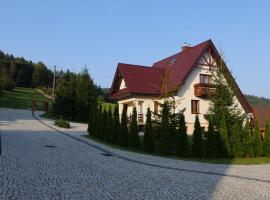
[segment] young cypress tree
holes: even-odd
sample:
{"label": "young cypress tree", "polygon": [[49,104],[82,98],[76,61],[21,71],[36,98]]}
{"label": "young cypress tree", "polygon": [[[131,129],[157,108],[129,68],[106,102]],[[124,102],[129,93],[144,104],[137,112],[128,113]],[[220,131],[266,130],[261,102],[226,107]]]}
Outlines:
{"label": "young cypress tree", "polygon": [[106,130],[106,135],[105,140],[109,142],[112,142],[111,138],[113,137],[111,137],[112,133],[112,128],[113,124],[112,126],[113,123],[111,107],[110,106],[107,113],[107,117]]}
{"label": "young cypress tree", "polygon": [[166,101],[161,105],[162,109],[161,123],[160,126],[160,134],[158,144],[158,151],[163,155],[169,155],[171,152],[171,138],[170,133],[169,116],[170,112],[169,103]]}
{"label": "young cypress tree", "polygon": [[183,113],[179,113],[178,127],[177,136],[177,155],[181,157],[188,157],[189,153],[189,148],[187,132],[186,126],[185,117]]}
{"label": "young cypress tree", "polygon": [[95,122],[95,118],[96,108],[94,108],[94,105],[91,105],[90,110],[89,116],[88,129],[87,128],[89,135],[94,135],[93,131],[93,127]]}
{"label": "young cypress tree", "polygon": [[246,124],[243,130],[243,145],[244,153],[244,157],[249,158],[250,158],[254,157],[254,153],[253,146],[251,131],[249,122],[246,122]]}
{"label": "young cypress tree", "polygon": [[137,114],[136,107],[133,107],[131,122],[130,127],[130,133],[129,142],[129,146],[133,148],[138,149],[140,148],[139,131],[138,125],[137,122]]}
{"label": "young cypress tree", "polygon": [[219,130],[219,153],[220,157],[227,158],[225,157],[230,157],[230,152],[231,154],[230,150],[231,152],[230,145],[228,135],[228,129],[227,127],[225,115],[223,113],[221,123]]}
{"label": "young cypress tree", "polygon": [[201,129],[199,118],[197,114],[195,120],[193,135],[192,138],[193,143],[192,144],[192,156],[197,158],[201,158],[203,156],[204,152],[204,148],[202,138],[202,127]]}
{"label": "young cypress tree", "polygon": [[269,157],[270,157],[270,129],[269,120],[266,120],[265,125],[264,140],[263,144],[264,150],[264,156]]}
{"label": "young cypress tree", "polygon": [[143,143],[143,147],[144,151],[149,152],[154,152],[155,150],[153,135],[153,128],[152,124],[151,113],[150,108],[147,109],[146,121],[144,135]]}
{"label": "young cypress tree", "polygon": [[112,137],[112,142],[115,144],[119,144],[119,138],[120,128],[119,113],[119,109],[117,104],[114,110],[113,119]]}
{"label": "young cypress tree", "polygon": [[206,156],[209,158],[214,158],[218,157],[217,139],[217,138],[214,128],[212,119],[210,119],[209,122],[207,135],[206,148]]}
{"label": "young cypress tree", "polygon": [[102,114],[102,118],[101,122],[102,120],[101,126],[100,139],[105,140],[107,137],[107,133],[108,135],[107,131],[107,127],[106,126],[108,118],[107,110],[105,109],[104,108]]}
{"label": "young cypress tree", "polygon": [[119,142],[121,146],[126,147],[128,147],[129,135],[129,133],[127,125],[128,122],[127,117],[127,109],[125,108],[124,107],[122,113],[121,118],[120,133],[120,135]]}
{"label": "young cypress tree", "polygon": [[241,140],[241,125],[240,125],[237,123],[235,123],[232,129],[230,138],[231,144],[231,157],[236,158],[242,158],[243,156],[243,148]]}
{"label": "young cypress tree", "polygon": [[263,145],[261,136],[259,126],[257,119],[255,122],[254,133],[253,132],[254,136],[253,135],[254,139],[254,156],[257,157],[263,156]]}
{"label": "young cypress tree", "polygon": [[100,138],[102,126],[102,107],[100,104],[97,109],[95,114],[96,122],[93,127],[93,131],[95,139],[96,138]]}

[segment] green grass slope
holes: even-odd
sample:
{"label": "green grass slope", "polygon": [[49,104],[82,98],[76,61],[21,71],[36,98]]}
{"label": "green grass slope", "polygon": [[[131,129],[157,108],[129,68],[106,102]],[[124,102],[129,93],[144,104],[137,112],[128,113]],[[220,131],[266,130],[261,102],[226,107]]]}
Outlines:
{"label": "green grass slope", "polygon": [[37,110],[43,110],[44,108],[44,103],[45,101],[49,102],[49,100],[42,95],[31,88],[17,88],[12,91],[4,91],[2,95],[0,97],[0,107],[5,108],[25,109],[31,109],[32,107],[32,102],[35,101],[37,106],[36,107]]}

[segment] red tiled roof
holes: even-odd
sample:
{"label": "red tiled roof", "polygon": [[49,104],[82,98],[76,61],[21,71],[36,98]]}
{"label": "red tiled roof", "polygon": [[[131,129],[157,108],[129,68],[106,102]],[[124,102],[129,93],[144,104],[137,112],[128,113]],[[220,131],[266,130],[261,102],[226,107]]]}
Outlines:
{"label": "red tiled roof", "polygon": [[262,105],[260,106],[254,106],[253,108],[254,114],[256,119],[258,120],[260,129],[264,129],[265,127],[265,122],[266,120],[270,120],[270,106]]}
{"label": "red tiled roof", "polygon": [[200,56],[208,46],[210,42],[212,41],[208,40],[204,42],[193,47],[188,47],[183,51],[174,55],[157,62],[152,66],[155,68],[161,68],[165,69],[167,67],[169,74],[170,79],[169,82],[169,90],[170,90],[184,83],[185,80],[191,71],[194,65],[200,57]]}
{"label": "red tiled roof", "polygon": [[118,66],[119,71],[124,78],[127,87],[131,93],[155,94],[158,95],[160,94],[160,87],[162,83],[162,79],[164,71],[163,69],[143,66],[133,65],[120,63]]}
{"label": "red tiled roof", "polygon": [[[192,47],[188,47],[183,51],[166,58],[155,63],[151,67],[135,65],[120,63],[118,64],[116,72],[109,95],[110,99],[115,99],[123,97],[123,95],[141,94],[152,95],[161,95],[162,91],[161,90],[166,69],[169,74],[168,87],[169,91],[172,91],[176,88],[185,83],[186,78],[188,77],[191,72],[193,68],[206,50],[211,47],[213,53],[218,59],[220,56],[214,45],[210,39],[204,42]],[[226,67],[227,77],[232,80],[232,82],[237,91],[237,96],[243,107],[247,112],[252,112],[252,109],[239,88],[234,79]],[[125,79],[124,80],[128,89],[123,91],[119,90],[120,82],[121,79]]]}

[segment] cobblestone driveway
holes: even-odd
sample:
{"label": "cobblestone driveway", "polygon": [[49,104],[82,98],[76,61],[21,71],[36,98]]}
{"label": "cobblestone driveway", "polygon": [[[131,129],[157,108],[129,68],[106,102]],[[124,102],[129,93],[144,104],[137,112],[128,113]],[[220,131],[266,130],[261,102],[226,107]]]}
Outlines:
{"label": "cobblestone driveway", "polygon": [[206,164],[187,161],[183,161],[140,154],[113,149],[96,143],[81,136],[86,133],[86,125],[78,124],[72,124],[72,129],[65,131],[68,135],[64,135],[46,125],[54,127],[52,122],[48,120],[43,120],[44,124],[32,117],[30,111],[23,111],[3,109],[0,112],[0,130],[2,146],[2,153],[0,157],[0,199],[103,199],[203,199],[270,199],[270,165],[253,165],[247,166]]}

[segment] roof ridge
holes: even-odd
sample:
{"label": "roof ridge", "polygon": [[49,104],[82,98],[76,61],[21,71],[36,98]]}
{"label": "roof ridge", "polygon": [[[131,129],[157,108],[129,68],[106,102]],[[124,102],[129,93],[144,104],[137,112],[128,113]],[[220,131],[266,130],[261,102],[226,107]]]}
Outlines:
{"label": "roof ridge", "polygon": [[139,65],[135,64],[123,63],[118,63],[118,65],[124,65],[128,66],[126,65],[137,67],[147,68],[151,68],[151,66]]}

